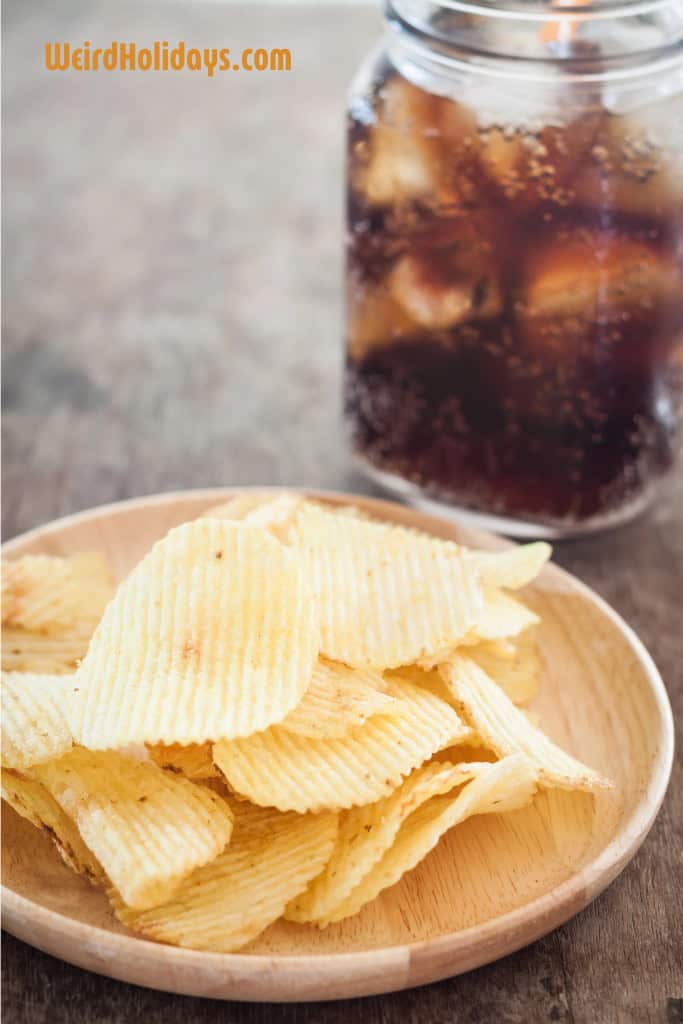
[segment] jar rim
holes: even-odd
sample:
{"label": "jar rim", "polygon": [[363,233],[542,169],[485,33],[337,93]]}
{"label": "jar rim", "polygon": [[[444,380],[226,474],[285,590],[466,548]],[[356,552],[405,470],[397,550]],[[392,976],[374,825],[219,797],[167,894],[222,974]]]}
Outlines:
{"label": "jar rim", "polygon": [[680,0],[590,0],[580,3],[575,0],[567,0],[557,3],[552,0],[509,0],[503,3],[498,3],[493,0],[436,0],[435,5],[440,8],[492,19],[528,21],[544,23],[550,19],[557,22],[565,21],[574,23],[578,20],[602,20],[641,16],[647,14],[677,6]]}
{"label": "jar rim", "polygon": [[385,0],[385,10],[390,27],[431,51],[439,58],[478,64],[483,71],[491,60],[498,66],[505,60],[513,77],[543,77],[544,71],[561,63],[565,71],[577,80],[596,80],[648,73],[683,64],[683,0],[504,0],[503,4],[489,0]]}

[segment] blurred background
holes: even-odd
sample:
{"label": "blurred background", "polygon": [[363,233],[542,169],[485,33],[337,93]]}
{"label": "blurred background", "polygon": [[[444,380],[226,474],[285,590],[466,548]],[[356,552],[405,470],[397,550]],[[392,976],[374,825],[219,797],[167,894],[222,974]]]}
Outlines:
{"label": "blurred background", "polygon": [[[341,305],[344,100],[349,80],[381,27],[379,5],[313,5],[147,2],[8,0],[4,5],[4,524],[6,536],[74,510],[117,499],[175,488],[268,482],[336,487],[352,486],[347,454],[340,440]],[[115,40],[185,40],[188,46],[290,47],[293,71],[208,77],[203,72],[66,74],[44,70],[45,41]]]}
{"label": "blurred background", "polygon": [[[341,422],[343,227],[345,104],[350,82],[383,28],[379,2],[232,3],[227,0],[58,0],[8,0],[4,5],[3,241],[4,245],[3,464],[5,537],[69,512],[122,498],[181,488],[268,483],[377,491],[353,469]],[[45,42],[82,43],[105,46],[112,40],[185,42],[186,47],[289,48],[292,71],[234,75],[199,72],[49,72],[44,65]],[[376,393],[355,418],[382,422],[389,431],[402,404]],[[679,470],[649,521],[668,521],[680,503],[683,478]],[[500,404],[483,372],[484,394],[471,400],[478,406]]]}

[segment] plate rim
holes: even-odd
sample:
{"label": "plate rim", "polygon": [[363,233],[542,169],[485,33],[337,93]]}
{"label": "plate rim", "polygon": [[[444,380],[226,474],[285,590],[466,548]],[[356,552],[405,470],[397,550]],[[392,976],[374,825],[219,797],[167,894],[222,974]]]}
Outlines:
{"label": "plate rim", "polygon": [[[555,564],[550,571],[568,577],[616,626],[642,666],[658,712],[660,732],[658,748],[646,786],[629,817],[597,855],[553,889],[516,908],[477,925],[416,942],[332,953],[218,953],[170,946],[91,925],[48,908],[2,885],[3,927],[12,935],[58,958],[103,975],[166,991],[240,1001],[285,1002],[338,999],[397,991],[451,977],[506,956],[544,936],[583,910],[619,875],[647,837],[662,804],[671,775],[674,752],[674,721],[666,687],[653,659],[642,641],[621,615],[587,584]],[[49,531],[57,531],[118,511],[185,501],[218,501],[238,493],[291,490],[317,498],[369,506],[396,518],[397,510],[452,529],[459,521],[415,510],[407,505],[377,497],[301,486],[240,485],[161,492],[100,505],[54,519],[8,540],[2,546],[3,555]],[[170,977],[163,985],[147,984],[126,955],[132,942],[141,953],[140,972],[154,962],[162,973],[170,970]],[[202,991],[202,976],[219,974],[229,969],[225,991]],[[487,539],[490,545],[502,548],[514,546],[504,538],[462,524],[466,529]],[[65,955],[55,945],[59,935],[74,942],[84,955]],[[42,945],[36,939],[31,924],[51,940]],[[277,995],[287,974],[290,992]],[[113,962],[96,951],[107,946]],[[125,954],[123,971],[113,970]],[[404,977],[389,973],[401,969]]]}

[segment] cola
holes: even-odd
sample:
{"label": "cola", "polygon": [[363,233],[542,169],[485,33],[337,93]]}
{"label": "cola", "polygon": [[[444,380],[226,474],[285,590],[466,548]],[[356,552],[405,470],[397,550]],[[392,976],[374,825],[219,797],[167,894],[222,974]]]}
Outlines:
{"label": "cola", "polygon": [[[373,469],[416,485],[424,493],[462,507],[529,522],[564,524],[611,521],[645,500],[655,481],[673,464],[680,441],[683,380],[683,186],[673,164],[669,136],[680,129],[680,112],[662,105],[644,116],[612,112],[601,93],[574,103],[560,81],[548,101],[562,116],[541,109],[527,117],[484,113],[475,103],[426,91],[402,78],[388,62],[364,102],[351,106],[349,126],[347,287],[348,313],[345,403],[355,452]],[[651,127],[662,125],[662,143]]]}

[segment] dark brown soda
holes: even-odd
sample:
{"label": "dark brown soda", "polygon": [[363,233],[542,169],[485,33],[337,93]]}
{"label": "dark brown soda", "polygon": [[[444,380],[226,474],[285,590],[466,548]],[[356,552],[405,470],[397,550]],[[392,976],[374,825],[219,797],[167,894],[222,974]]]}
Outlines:
{"label": "dark brown soda", "polygon": [[[438,498],[479,511],[546,522],[578,522],[614,513],[636,500],[673,463],[679,443],[683,376],[683,204],[670,185],[661,156],[641,135],[632,135],[597,104],[561,125],[543,125],[523,135],[503,125],[480,131],[452,100],[424,94],[386,68],[372,99],[349,123],[348,264],[349,331],[346,366],[345,405],[355,451],[377,469],[398,475]],[[397,82],[411,106],[405,149],[393,128],[372,136],[390,116],[382,98]],[[391,158],[404,159],[405,169],[392,175]],[[410,163],[412,142],[426,169]],[[387,146],[386,168],[379,163],[380,144]]]}

